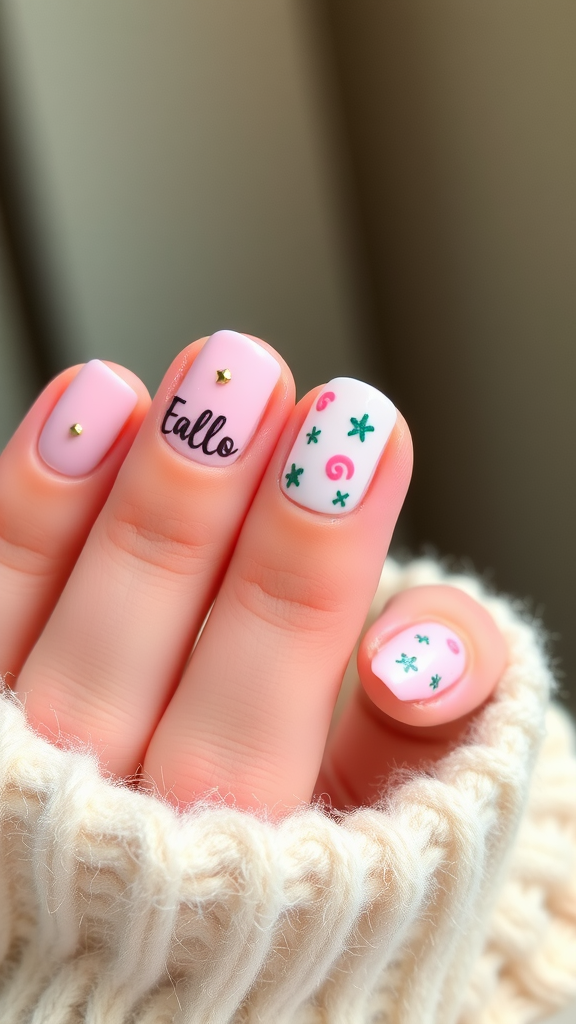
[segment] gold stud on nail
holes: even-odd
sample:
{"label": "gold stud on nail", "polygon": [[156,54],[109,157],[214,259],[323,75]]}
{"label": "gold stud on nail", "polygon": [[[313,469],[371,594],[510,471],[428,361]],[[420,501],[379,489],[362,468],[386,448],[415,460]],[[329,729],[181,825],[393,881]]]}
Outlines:
{"label": "gold stud on nail", "polygon": [[230,369],[225,369],[221,370],[216,370],[216,384],[227,384],[231,380],[232,376]]}
{"label": "gold stud on nail", "polygon": [[81,434],[83,429],[81,424],[77,423],[70,426],[70,434],[73,436],[78,436]]}

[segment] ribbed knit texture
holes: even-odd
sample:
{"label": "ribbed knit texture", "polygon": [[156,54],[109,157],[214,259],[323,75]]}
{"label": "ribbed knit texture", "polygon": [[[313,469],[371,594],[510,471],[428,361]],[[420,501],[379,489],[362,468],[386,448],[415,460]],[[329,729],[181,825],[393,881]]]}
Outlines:
{"label": "ribbed knit texture", "polygon": [[510,662],[494,699],[481,714],[470,736],[434,768],[398,784],[380,806],[332,818],[317,808],[304,808],[276,825],[232,808],[199,806],[180,816],[154,797],[105,781],[88,753],[58,750],[28,730],[17,702],[7,693],[0,700],[0,1024],[257,1024],[529,1024],[576,997],[576,764],[571,723],[557,710],[546,711],[551,680],[536,632],[505,600],[486,596],[478,583],[466,577],[448,577],[430,560],[403,567],[387,563],[375,608],[396,590],[444,579],[486,604],[509,642]]}

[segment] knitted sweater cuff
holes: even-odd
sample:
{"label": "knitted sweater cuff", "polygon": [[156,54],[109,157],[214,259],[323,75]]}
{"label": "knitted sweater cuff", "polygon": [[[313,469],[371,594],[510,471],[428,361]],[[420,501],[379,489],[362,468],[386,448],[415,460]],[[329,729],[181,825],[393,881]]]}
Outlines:
{"label": "knitted sweater cuff", "polygon": [[474,578],[448,576],[431,560],[402,567],[387,562],[374,608],[380,608],[389,595],[410,586],[443,581],[460,587],[487,606],[506,638],[511,658],[493,699],[481,712],[465,741],[435,766],[396,785],[377,805],[334,817],[315,807],[304,807],[277,824],[232,808],[199,804],[180,815],[156,798],[103,779],[90,753],[55,748],[29,730],[17,701],[7,691],[0,698],[0,1016],[1,1024],[219,1024],[273,1021],[282,1024],[529,1024],[576,997],[576,764],[571,723],[558,709],[548,708],[551,678],[536,630],[508,600],[489,596]]}

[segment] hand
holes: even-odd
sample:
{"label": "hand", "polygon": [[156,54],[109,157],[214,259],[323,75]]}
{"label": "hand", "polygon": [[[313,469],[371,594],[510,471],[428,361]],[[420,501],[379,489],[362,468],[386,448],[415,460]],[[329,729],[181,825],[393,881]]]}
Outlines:
{"label": "hand", "polygon": [[[43,392],[0,458],[0,672],[11,675],[32,726],[54,743],[89,743],[106,770],[120,778],[139,776],[179,806],[212,792],[247,808],[265,806],[276,816],[311,798],[316,784],[338,804],[374,799],[374,782],[394,762],[423,749],[407,732],[471,712],[491,691],[504,664],[503,642],[487,614],[457,593],[448,609],[436,593],[392,611],[362,642],[361,677],[385,712],[357,694],[328,745],[320,776],[329,725],[345,667],[364,622],[410,478],[412,456],[409,429],[389,401],[369,386],[343,377],[311,392],[295,407],[290,369],[267,344],[225,331],[187,347],[169,369],[152,404],[142,383],[126,369],[96,361],[61,373]],[[390,634],[390,615],[397,615],[394,628],[435,625],[452,631],[462,644],[461,673],[448,681],[434,638],[428,637],[438,689],[405,701],[382,656],[379,676],[376,658]],[[439,753],[452,738],[454,726],[429,742]],[[482,662],[487,634],[496,657]],[[401,738],[391,716],[408,723]],[[399,671],[412,680],[414,668]]]}

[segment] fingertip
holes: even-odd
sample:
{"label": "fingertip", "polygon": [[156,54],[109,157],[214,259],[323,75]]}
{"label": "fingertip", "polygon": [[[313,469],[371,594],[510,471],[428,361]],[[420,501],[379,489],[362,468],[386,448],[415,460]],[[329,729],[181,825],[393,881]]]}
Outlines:
{"label": "fingertip", "polygon": [[396,434],[396,444],[398,452],[399,461],[409,476],[412,472],[414,457],[414,453],[412,437],[408,424],[402,414],[398,412],[395,428]]}
{"label": "fingertip", "polygon": [[[215,335],[210,335],[198,339],[184,347],[174,358],[169,366],[159,387],[155,397],[161,396],[160,401],[173,394],[205,346]],[[280,366],[280,373],[273,392],[272,400],[278,399],[282,404],[287,401],[293,406],[295,399],[296,388],[292,372],[287,363],[274,347],[259,337],[243,332],[228,332],[252,340],[271,355]],[[216,335],[225,332],[215,332]]]}
{"label": "fingertip", "polygon": [[137,399],[133,414],[144,416],[151,403],[151,396],[146,386],[143,382],[134,372],[120,364],[107,360],[101,360],[107,366],[118,376],[135,392]]}
{"label": "fingertip", "polygon": [[452,722],[471,714],[491,696],[507,664],[508,652],[504,638],[487,609],[460,589],[449,585],[431,585],[412,588],[394,596],[361,641],[358,656],[359,677],[365,692],[376,707],[391,719],[411,726],[430,727]]}
{"label": "fingertip", "polygon": [[414,454],[412,436],[408,424],[400,412],[396,410],[397,415],[394,427],[380,464],[375,475],[377,484],[379,475],[387,476],[392,484],[402,496],[402,502],[408,489],[412,475],[414,458]]}
{"label": "fingertip", "polygon": [[296,397],[296,388],[294,378],[291,370],[288,364],[276,349],[266,341],[256,336],[246,333],[245,336],[256,342],[273,356],[280,365],[281,371],[277,387],[279,386],[285,399],[290,399],[293,405]]}

